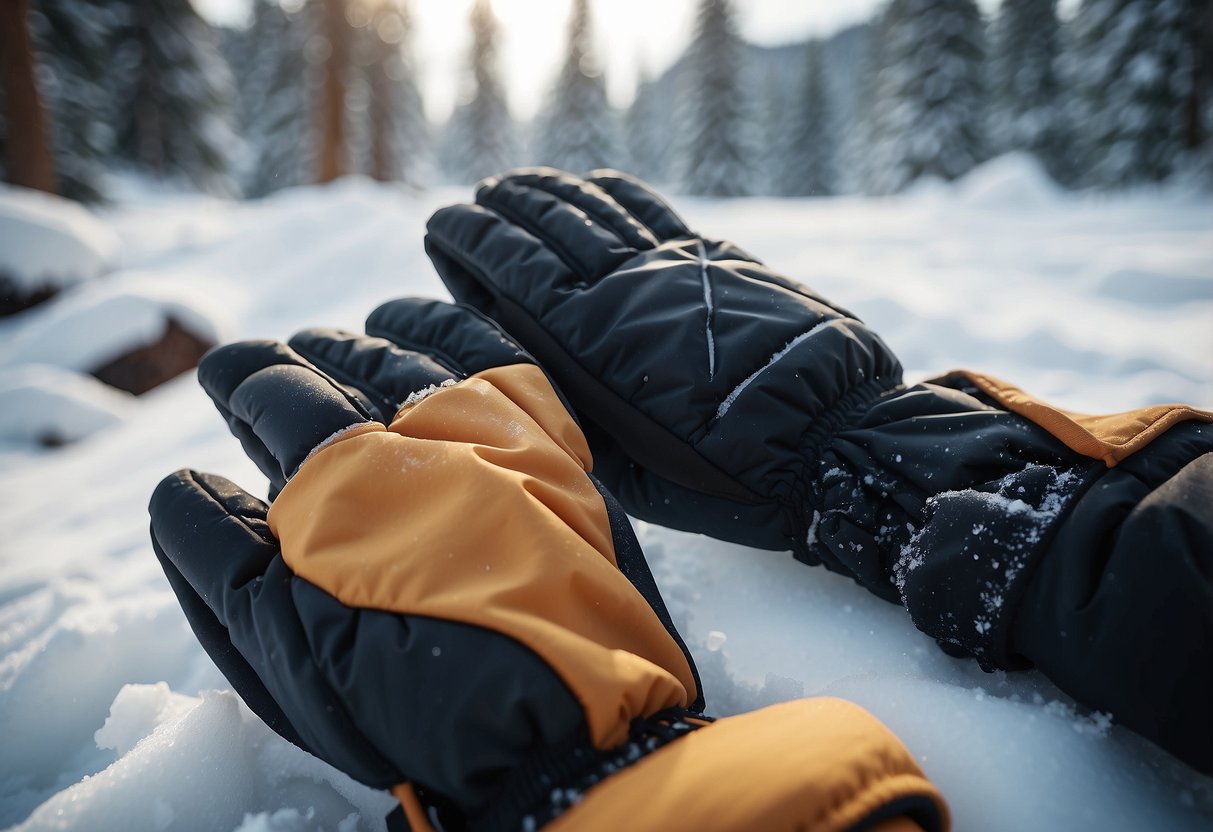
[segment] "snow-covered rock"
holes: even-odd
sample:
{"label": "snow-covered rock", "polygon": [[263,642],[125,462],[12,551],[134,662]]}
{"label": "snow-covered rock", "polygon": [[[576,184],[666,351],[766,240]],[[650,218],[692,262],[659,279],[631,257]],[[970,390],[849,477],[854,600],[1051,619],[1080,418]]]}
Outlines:
{"label": "snow-covered rock", "polygon": [[118,262],[120,250],[119,239],[107,226],[78,204],[53,195],[18,187],[0,186],[0,276],[8,280],[16,291],[31,294],[42,289],[57,289],[99,276],[113,269]]}
{"label": "snow-covered rock", "polygon": [[1032,154],[1018,151],[998,157],[979,166],[956,183],[957,195],[965,204],[983,209],[1017,211],[1038,209],[1056,202],[1061,193],[1059,186],[1051,179],[1041,163]]}
{"label": "snow-covered rock", "polygon": [[120,423],[131,413],[134,404],[132,395],[113,388],[90,376],[66,369],[47,365],[26,365],[18,367],[0,367],[0,441],[51,446],[73,442]]}
{"label": "snow-covered rock", "polygon": [[218,301],[197,283],[170,283],[150,275],[130,273],[109,280],[80,287],[39,308],[31,310],[0,328],[0,366],[14,366],[33,363],[48,364],[80,372],[91,372],[133,350],[154,343],[163,335],[167,322],[172,319],[201,340],[215,343],[220,339],[224,314]]}

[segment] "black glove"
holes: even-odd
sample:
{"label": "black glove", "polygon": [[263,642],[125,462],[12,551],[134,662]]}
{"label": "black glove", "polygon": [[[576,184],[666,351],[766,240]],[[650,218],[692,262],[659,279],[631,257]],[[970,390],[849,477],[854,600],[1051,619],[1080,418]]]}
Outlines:
{"label": "black glove", "polygon": [[[1037,666],[1084,704],[1104,710],[1205,771],[1213,770],[1213,633],[1213,523],[1207,508],[1213,468],[1213,415],[1177,404],[1099,418],[1067,413],[988,376],[961,371],[922,385],[903,386],[899,363],[879,337],[847,311],[772,271],[732,244],[698,237],[647,185],[614,171],[598,171],[585,180],[549,168],[514,172],[479,184],[474,204],[440,209],[429,222],[426,249],[453,296],[487,313],[538,358],[568,396],[587,431],[599,476],[630,513],[654,522],[765,548],[790,548],[799,559],[845,573],[884,598],[903,602],[917,626],[954,654],[974,656],[988,669]],[[1163,620],[1173,625],[1153,639],[1144,623]],[[1151,538],[1167,553],[1158,557],[1141,543]]]}
{"label": "black glove", "polygon": [[732,244],[695,236],[658,196],[624,175],[604,173],[587,182],[552,171],[535,171],[487,180],[477,189],[476,204],[440,209],[429,222],[426,248],[452,294],[489,315],[535,354],[557,381],[589,428],[598,474],[633,514],[668,525],[768,549],[792,549],[805,559],[816,559],[807,537],[812,514],[806,501],[805,461],[832,422],[900,384],[900,365],[881,340],[850,313],[774,272]]}
{"label": "black glove", "polygon": [[833,828],[867,828],[878,821],[903,818],[902,828],[945,829],[948,810],[897,738],[859,707],[832,699],[801,700],[714,723],[702,716],[703,700],[695,667],[671,622],[622,508],[589,477],[590,455],[579,428],[539,367],[490,322],[471,310],[434,302],[395,301],[372,313],[364,336],[319,329],[298,334],[288,345],[250,341],[212,351],[200,365],[199,379],[278,495],[269,507],[221,477],[181,470],[162,481],[151,500],[153,548],[200,641],[249,706],[282,736],[369,785],[393,790],[412,830],[533,830],[554,820],[558,829],[801,828],[828,818]]}
{"label": "black glove", "polygon": [[[1002,426],[1024,421],[947,389],[903,388],[900,363],[881,339],[850,312],[771,270],[732,244],[695,236],[661,198],[638,181],[616,172],[599,172],[586,181],[548,169],[485,180],[477,189],[476,204],[442,208],[429,221],[426,248],[453,296],[484,311],[537,357],[567,395],[587,430],[596,461],[595,472],[631,513],[647,520],[762,548],[792,550],[802,561],[824,563],[894,601],[893,561],[918,523],[927,497],[949,488],[992,479]],[[916,436],[911,418],[927,414],[972,437],[964,459],[948,448],[944,430]],[[1012,439],[1006,472],[1025,461],[1054,460],[1056,456]],[[846,442],[847,432],[870,426],[884,428]],[[939,470],[921,471],[924,456]]]}

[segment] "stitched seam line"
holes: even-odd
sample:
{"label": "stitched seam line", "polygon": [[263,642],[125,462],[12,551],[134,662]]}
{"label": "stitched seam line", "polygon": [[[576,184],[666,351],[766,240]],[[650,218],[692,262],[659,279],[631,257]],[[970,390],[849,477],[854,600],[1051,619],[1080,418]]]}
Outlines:
{"label": "stitched seam line", "polygon": [[[572,198],[546,186],[540,181],[517,179],[516,182],[524,187],[529,187],[547,194],[580,210],[616,235],[625,246],[635,249],[645,249],[657,246],[655,235],[633,218],[622,217],[625,228],[620,228],[618,224],[621,217],[613,216],[598,210],[602,206],[593,203],[589,197],[579,191],[579,198]],[[641,229],[648,233],[653,239],[646,239]]]}
{"label": "stitched seam line", "polygon": [[825,318],[805,332],[795,337],[769,359],[766,363],[737,385],[722,401],[712,421],[712,425],[718,422],[728,411],[743,391],[747,387],[762,374],[776,364],[799,345],[834,322],[849,320],[844,318]]}
{"label": "stitched seam line", "polygon": [[503,218],[507,222],[520,228],[537,241],[541,247],[552,252],[573,275],[576,281],[584,284],[590,281],[590,272],[566,249],[554,238],[550,239],[541,234],[538,228],[516,212],[502,205],[500,199],[487,204],[482,203],[483,207]]}
{"label": "stitched seam line", "polygon": [[697,245],[700,268],[700,275],[704,294],[705,312],[705,329],[708,357],[709,380],[714,380],[715,364],[715,350],[713,330],[714,316],[714,306],[711,285],[709,275],[709,265],[703,240],[698,240]]}

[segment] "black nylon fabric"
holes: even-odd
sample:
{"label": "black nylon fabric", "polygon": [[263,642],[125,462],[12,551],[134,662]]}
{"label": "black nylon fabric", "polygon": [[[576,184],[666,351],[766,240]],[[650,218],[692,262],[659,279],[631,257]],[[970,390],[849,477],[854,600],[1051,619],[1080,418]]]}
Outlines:
{"label": "black nylon fabric", "polygon": [[1147,737],[1205,774],[1213,774],[1213,585],[1213,426],[1193,422],[1178,424],[1146,448],[1111,469],[1104,470],[1076,500],[1042,556],[1023,596],[1013,630],[1013,650],[1029,658],[1067,693]]}

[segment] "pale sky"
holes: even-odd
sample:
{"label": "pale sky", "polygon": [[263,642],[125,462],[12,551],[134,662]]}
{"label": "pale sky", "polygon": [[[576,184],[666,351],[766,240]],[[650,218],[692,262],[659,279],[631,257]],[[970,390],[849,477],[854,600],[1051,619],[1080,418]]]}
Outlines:
{"label": "pale sky", "polygon": [[[697,0],[595,0],[592,4],[595,45],[599,62],[604,68],[612,101],[621,107],[630,101],[641,68],[656,76],[680,55],[692,36]],[[512,112],[520,119],[528,119],[541,107],[558,70],[563,51],[571,0],[491,0],[502,27],[501,64]],[[466,22],[473,0],[411,0],[415,24],[414,47],[420,83],[430,118],[444,121],[452,108],[464,77],[470,36]],[[865,20],[882,0],[739,0],[735,4],[742,35],[751,42],[768,45],[800,41],[811,35],[827,36],[848,25]],[[237,25],[247,22],[251,0],[192,0],[201,13],[213,22]],[[988,14],[999,0],[978,0]]]}

